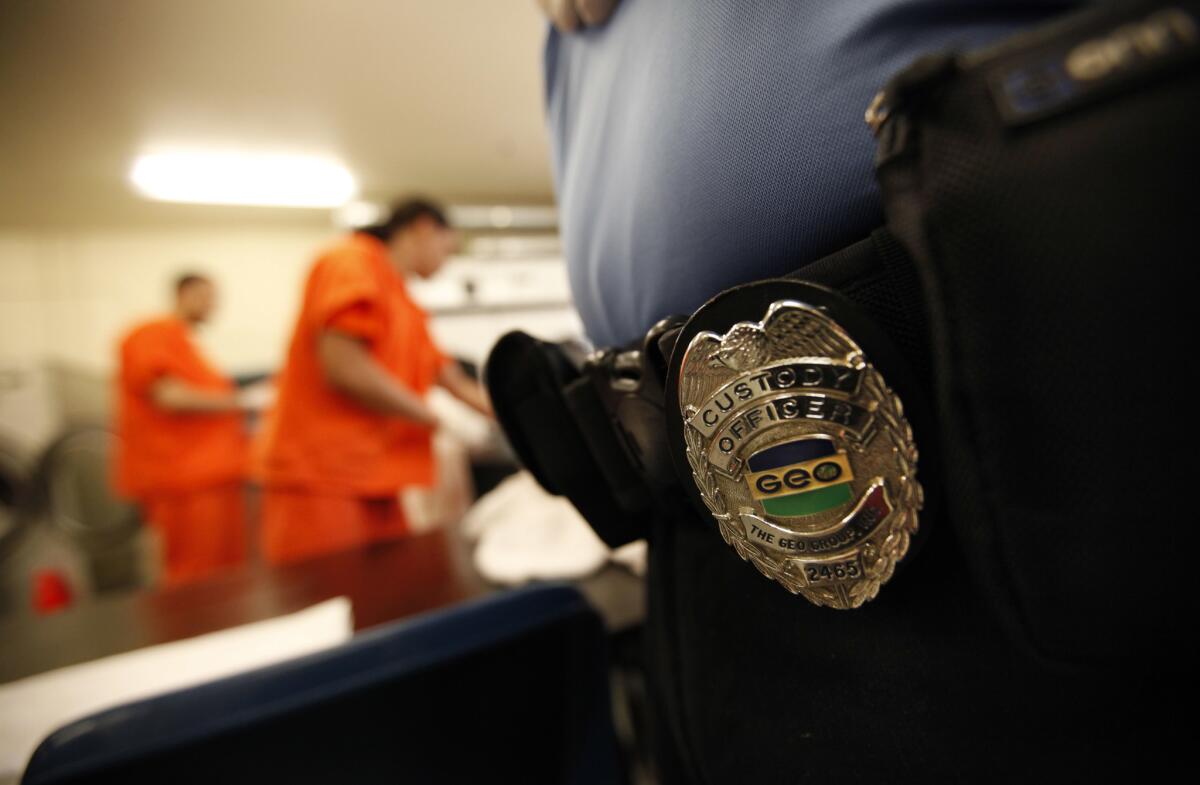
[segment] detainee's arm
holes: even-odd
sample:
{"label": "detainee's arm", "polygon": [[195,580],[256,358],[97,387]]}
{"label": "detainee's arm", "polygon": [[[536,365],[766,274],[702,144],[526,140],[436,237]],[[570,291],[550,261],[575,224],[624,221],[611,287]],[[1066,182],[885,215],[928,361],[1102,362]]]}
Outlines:
{"label": "detainee's arm", "polygon": [[150,396],[155,405],[167,411],[181,413],[226,413],[242,410],[242,406],[237,393],[233,391],[209,390],[198,388],[175,376],[164,375],[153,383],[149,390]]}
{"label": "detainee's arm", "polygon": [[437,379],[437,383],[461,401],[487,417],[495,417],[490,400],[481,384],[472,378],[454,361],[444,363]]}
{"label": "detainee's arm", "polygon": [[317,354],[324,376],[335,389],[372,411],[408,419],[431,428],[438,427],[437,417],[420,396],[400,383],[375,361],[363,340],[337,330],[325,329],[318,336]]}

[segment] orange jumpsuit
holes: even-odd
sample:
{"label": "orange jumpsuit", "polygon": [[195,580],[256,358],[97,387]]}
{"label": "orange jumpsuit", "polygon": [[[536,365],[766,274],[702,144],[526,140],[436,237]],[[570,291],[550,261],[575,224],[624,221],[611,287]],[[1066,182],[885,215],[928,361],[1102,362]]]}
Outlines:
{"label": "orange jumpsuit", "polygon": [[354,234],[325,251],[310,270],[274,406],[256,444],[256,471],[264,485],[262,513],[262,552],[270,563],[291,562],[379,540],[404,536],[409,531],[397,497],[402,487],[432,485],[434,478],[431,429],[407,420],[370,411],[329,385],[317,357],[317,338],[328,328],[364,339],[374,360],[410,390],[422,395],[431,388],[448,359],[434,344],[427,330],[427,315],[409,296],[402,277],[391,265],[384,244],[367,234]]}
{"label": "orange jumpsuit", "polygon": [[117,450],[114,479],[117,493],[140,503],[145,519],[161,533],[164,547],[165,578],[169,585],[190,581],[243,561],[246,553],[246,525],[244,507],[244,482],[247,466],[247,440],[240,414],[184,413],[166,411],[152,402],[151,387],[158,380],[169,375],[203,390],[233,390],[232,382],[212,368],[200,354],[190,338],[187,323],[169,316],[136,326],[122,339],[119,349],[120,368],[117,383]]}

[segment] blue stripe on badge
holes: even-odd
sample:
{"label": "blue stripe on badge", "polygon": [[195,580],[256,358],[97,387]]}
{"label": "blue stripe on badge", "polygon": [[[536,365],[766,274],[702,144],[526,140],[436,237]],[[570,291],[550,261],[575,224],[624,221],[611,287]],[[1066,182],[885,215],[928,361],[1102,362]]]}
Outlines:
{"label": "blue stripe on badge", "polygon": [[776,467],[799,463],[837,453],[831,440],[823,438],[808,438],[777,445],[754,454],[748,460],[749,469],[753,472],[765,471]]}

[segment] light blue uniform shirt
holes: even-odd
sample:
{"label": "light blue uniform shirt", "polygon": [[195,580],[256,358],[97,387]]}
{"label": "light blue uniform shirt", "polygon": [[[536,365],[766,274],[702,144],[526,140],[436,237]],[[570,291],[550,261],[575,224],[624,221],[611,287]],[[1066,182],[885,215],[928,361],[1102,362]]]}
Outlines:
{"label": "light blue uniform shirt", "polygon": [[739,283],[783,274],[866,236],[884,220],[871,166],[875,142],[862,117],[868,103],[887,80],[921,54],[950,47],[970,49],[1065,10],[1067,2],[1024,3],[984,0],[623,0],[607,25],[578,34],[550,33],[545,54],[547,102],[562,233],[574,298],[591,340],[601,347],[634,340],[663,315],[689,313],[719,291]]}

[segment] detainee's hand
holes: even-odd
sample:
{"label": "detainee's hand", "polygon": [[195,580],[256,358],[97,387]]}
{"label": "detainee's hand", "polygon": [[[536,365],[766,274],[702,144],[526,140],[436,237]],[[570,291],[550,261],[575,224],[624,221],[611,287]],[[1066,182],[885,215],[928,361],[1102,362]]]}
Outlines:
{"label": "detainee's hand", "polygon": [[256,383],[240,389],[236,394],[238,408],[244,412],[253,413],[264,411],[272,406],[276,397],[277,391],[273,382],[269,381]]}
{"label": "detainee's hand", "polygon": [[444,364],[437,378],[437,383],[455,397],[489,419],[495,419],[494,411],[489,397],[484,387],[464,372],[457,362],[449,362]]}
{"label": "detainee's hand", "polygon": [[440,418],[430,406],[426,405],[424,409],[424,413],[422,417],[417,420],[418,424],[432,431],[436,431],[442,428],[443,424]]}
{"label": "detainee's hand", "polygon": [[602,25],[609,19],[619,0],[537,0],[539,6],[551,22],[560,32],[567,33],[575,32],[586,26],[587,27]]}

